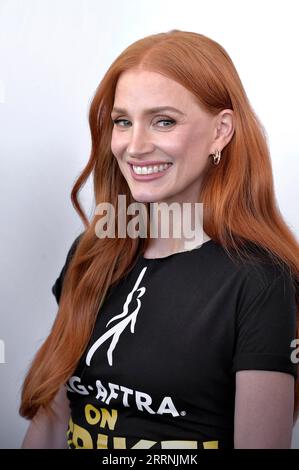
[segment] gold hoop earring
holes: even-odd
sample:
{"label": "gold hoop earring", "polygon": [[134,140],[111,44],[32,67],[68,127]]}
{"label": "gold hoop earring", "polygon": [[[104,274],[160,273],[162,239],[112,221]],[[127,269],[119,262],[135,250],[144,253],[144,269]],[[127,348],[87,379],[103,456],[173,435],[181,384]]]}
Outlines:
{"label": "gold hoop earring", "polygon": [[216,148],[215,153],[214,153],[209,156],[213,157],[213,163],[214,165],[218,165],[220,161],[221,157],[221,151],[217,149]]}

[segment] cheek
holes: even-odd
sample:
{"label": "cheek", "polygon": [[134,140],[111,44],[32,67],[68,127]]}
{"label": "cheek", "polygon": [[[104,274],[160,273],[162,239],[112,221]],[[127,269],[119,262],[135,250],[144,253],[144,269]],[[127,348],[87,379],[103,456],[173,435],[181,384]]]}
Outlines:
{"label": "cheek", "polygon": [[202,131],[195,129],[196,130],[192,130],[184,131],[171,136],[167,141],[163,142],[161,146],[165,152],[178,158],[182,158],[187,156],[198,155],[204,154],[206,149],[206,136]]}
{"label": "cheek", "polygon": [[121,157],[126,148],[126,142],[122,135],[113,130],[111,136],[111,143],[110,145],[112,153],[114,154],[117,159],[121,159]]}
{"label": "cheek", "polygon": [[117,157],[119,153],[119,142],[118,144],[117,140],[113,134],[112,132],[111,143],[111,145],[110,145],[112,153],[113,153],[115,157]]}
{"label": "cheek", "polygon": [[167,154],[171,157],[172,156],[178,158],[182,156],[183,157],[186,151],[186,147],[188,146],[188,141],[189,133],[182,131],[180,132],[170,133],[166,135],[162,136],[161,140],[157,142],[157,147],[161,149],[163,153]]}
{"label": "cheek", "polygon": [[202,126],[198,125],[198,126],[194,127],[190,133],[186,142],[186,151],[188,154],[190,159],[196,161],[200,160],[204,162],[208,158],[208,154],[210,145],[210,130],[203,125]]}

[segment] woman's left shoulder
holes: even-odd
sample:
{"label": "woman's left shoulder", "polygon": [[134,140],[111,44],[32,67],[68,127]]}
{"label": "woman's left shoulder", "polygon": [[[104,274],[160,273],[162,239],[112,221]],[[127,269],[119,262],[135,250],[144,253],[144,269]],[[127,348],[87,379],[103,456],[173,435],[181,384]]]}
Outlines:
{"label": "woman's left shoulder", "polygon": [[237,267],[237,272],[242,288],[246,293],[246,298],[253,298],[261,293],[277,289],[281,292],[292,296],[296,295],[297,282],[292,271],[290,266],[276,255],[267,250],[248,243],[246,246],[246,251],[243,251],[243,255],[242,259],[238,258],[236,265]]}
{"label": "woman's left shoulder", "polygon": [[261,259],[255,259],[244,263],[243,270],[243,280],[240,295],[241,304],[247,307],[252,306],[262,305],[264,310],[268,305],[272,310],[285,308],[295,310],[297,300],[296,282],[289,266],[285,263],[268,254]]}

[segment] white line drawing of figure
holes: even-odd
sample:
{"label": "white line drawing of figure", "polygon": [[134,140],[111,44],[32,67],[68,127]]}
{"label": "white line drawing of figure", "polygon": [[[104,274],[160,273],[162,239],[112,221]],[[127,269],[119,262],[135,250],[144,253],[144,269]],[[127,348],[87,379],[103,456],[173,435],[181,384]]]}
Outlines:
{"label": "white line drawing of figure", "polygon": [[[112,354],[118,341],[121,334],[124,331],[128,324],[131,324],[130,331],[134,333],[137,315],[139,311],[141,306],[141,302],[140,298],[143,296],[146,291],[146,287],[138,287],[146,271],[147,267],[144,267],[139,275],[137,280],[132,290],[128,295],[126,300],[124,304],[122,313],[115,316],[107,323],[106,327],[111,323],[121,318],[126,317],[119,322],[100,337],[97,340],[90,349],[86,357],[86,363],[89,367],[92,358],[97,349],[108,339],[113,336],[111,343],[107,352],[107,356],[109,365],[112,366],[113,361]],[[137,307],[132,313],[128,315],[129,305],[133,298],[134,292],[138,292],[137,301]]]}

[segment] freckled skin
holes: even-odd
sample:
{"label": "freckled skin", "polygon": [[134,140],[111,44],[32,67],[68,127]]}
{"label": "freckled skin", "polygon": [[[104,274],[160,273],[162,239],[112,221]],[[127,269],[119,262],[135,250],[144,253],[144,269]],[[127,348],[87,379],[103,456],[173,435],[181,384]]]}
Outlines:
{"label": "freckled skin", "polygon": [[[198,104],[194,95],[177,82],[156,72],[130,70],[123,73],[118,80],[115,95],[114,106],[128,110],[128,114],[112,113],[112,119],[123,119],[124,121],[114,125],[112,134],[111,149],[127,182],[134,199],[140,202],[198,202],[198,195],[203,173],[207,165],[211,164],[208,155],[214,151],[212,146],[215,128],[215,117],[208,113]],[[151,181],[135,181],[131,173],[127,160],[142,161],[148,160],[174,163],[162,177]],[[144,110],[159,106],[174,106],[186,115],[181,115],[171,111],[160,111],[150,115],[145,115]],[[166,122],[170,119],[176,122]]]}

